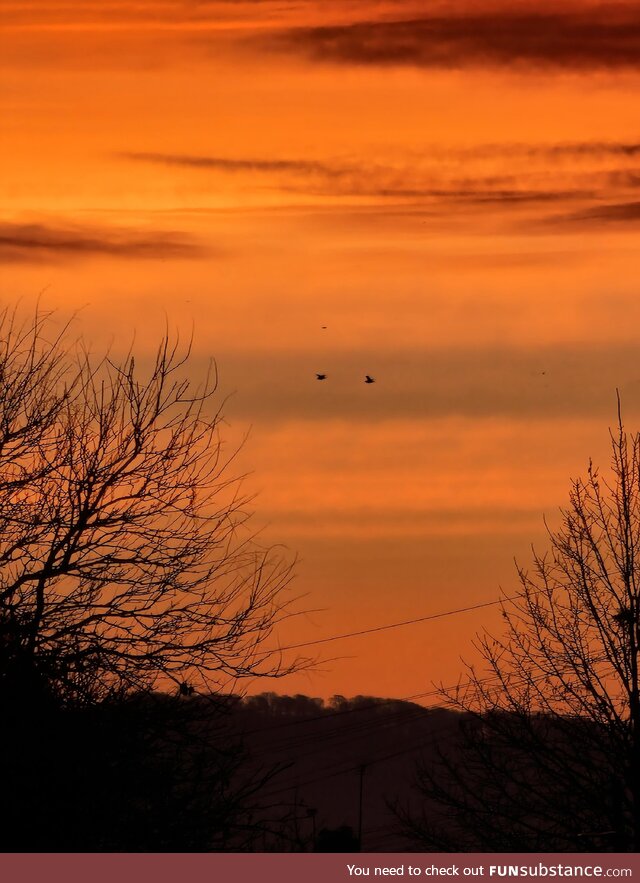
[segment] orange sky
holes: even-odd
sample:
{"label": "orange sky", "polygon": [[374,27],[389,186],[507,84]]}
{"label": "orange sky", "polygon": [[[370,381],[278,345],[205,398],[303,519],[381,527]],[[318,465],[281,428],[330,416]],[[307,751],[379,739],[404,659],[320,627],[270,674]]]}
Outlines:
{"label": "orange sky", "polygon": [[[615,387],[620,387],[630,428],[640,413],[638,254],[640,151],[637,111],[640,82],[640,12],[635,2],[518,3],[453,0],[432,3],[280,0],[97,0],[89,4],[43,0],[2,3],[0,58],[1,175],[0,259],[3,299],[30,302],[45,288],[44,303],[67,312],[84,307],[77,323],[96,347],[135,338],[140,349],[150,346],[165,324],[196,335],[196,369],[212,354],[219,366],[232,439],[252,428],[241,459],[264,539],[283,543],[300,556],[296,588],[310,613],[283,626],[279,640],[285,645],[479,603],[516,588],[513,555],[526,562],[530,542],[544,543],[543,511],[552,519],[590,456],[607,463],[607,428],[615,417]],[[492,608],[325,646],[318,669],[274,685],[280,691],[408,696],[457,679],[475,630],[499,622]]]}

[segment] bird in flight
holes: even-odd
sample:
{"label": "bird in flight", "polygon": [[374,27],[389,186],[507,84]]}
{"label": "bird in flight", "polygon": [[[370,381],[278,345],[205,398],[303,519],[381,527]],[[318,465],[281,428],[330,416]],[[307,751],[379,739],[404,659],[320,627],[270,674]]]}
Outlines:
{"label": "bird in flight", "polygon": [[367,374],[365,377],[365,383],[370,384],[375,382],[375,379],[373,378]]}
{"label": "bird in flight", "polygon": [[319,380],[325,380],[327,376],[326,374],[322,373],[316,373],[316,379]]}

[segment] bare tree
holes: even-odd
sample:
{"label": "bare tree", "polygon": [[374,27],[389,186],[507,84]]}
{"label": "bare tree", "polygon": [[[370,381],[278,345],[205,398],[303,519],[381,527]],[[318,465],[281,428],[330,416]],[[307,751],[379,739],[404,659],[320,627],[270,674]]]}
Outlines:
{"label": "bare tree", "polygon": [[467,676],[455,690],[443,690],[443,698],[461,712],[458,738],[438,751],[437,760],[420,765],[418,778],[424,800],[421,811],[402,811],[405,829],[426,848],[516,851],[529,849],[551,851],[636,850],[640,848],[640,691],[639,675],[640,619],[640,435],[626,434],[619,411],[618,427],[611,435],[611,476],[603,478],[590,462],[586,478],[572,481],[568,508],[561,510],[561,527],[548,530],[549,549],[544,555],[534,551],[531,568],[518,567],[520,588],[515,596],[503,599],[504,635],[483,634],[476,644],[484,665],[468,666]]}
{"label": "bare tree", "polygon": [[129,354],[120,364],[107,357],[96,360],[84,348],[70,344],[68,326],[56,334],[51,316],[41,313],[21,324],[15,312],[5,311],[0,320],[0,668],[5,693],[53,691],[58,701],[76,703],[137,690],[174,688],[185,692],[217,692],[232,679],[265,674],[282,674],[287,670],[268,644],[273,628],[288,611],[291,564],[277,549],[261,549],[244,528],[246,503],[236,479],[228,474],[233,455],[226,455],[219,433],[222,416],[215,404],[217,381],[215,367],[198,387],[183,375],[190,353],[165,336],[145,377]]}

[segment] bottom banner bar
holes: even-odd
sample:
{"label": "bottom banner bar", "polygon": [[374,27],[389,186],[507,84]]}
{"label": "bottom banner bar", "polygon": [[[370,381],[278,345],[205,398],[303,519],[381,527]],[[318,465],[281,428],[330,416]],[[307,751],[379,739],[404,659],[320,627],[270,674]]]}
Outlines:
{"label": "bottom banner bar", "polygon": [[355,854],[286,854],[264,853],[240,854],[8,854],[0,855],[0,880],[12,883],[210,883],[324,883],[347,883],[362,880],[454,880],[483,878],[498,883],[508,878],[539,878],[551,881],[560,878],[584,878],[588,880],[619,878],[640,880],[640,855],[628,853],[584,854],[439,854],[435,853]]}

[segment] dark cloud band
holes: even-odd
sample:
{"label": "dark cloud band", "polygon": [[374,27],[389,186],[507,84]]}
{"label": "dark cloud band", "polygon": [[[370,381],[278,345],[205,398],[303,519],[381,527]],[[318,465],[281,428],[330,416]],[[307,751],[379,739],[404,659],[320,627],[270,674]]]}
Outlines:
{"label": "dark cloud band", "polygon": [[[470,155],[468,149],[427,149],[395,164],[329,158],[323,159],[240,157],[154,152],[119,153],[118,157],[129,161],[169,166],[188,171],[267,176],[271,181],[270,186],[283,193],[334,198],[362,198],[387,204],[391,202],[423,206],[432,209],[466,205],[511,207],[563,203],[570,209],[572,203],[599,200],[622,203],[638,185],[638,173],[630,164],[640,152],[640,145],[635,142],[594,141],[531,145],[513,144],[478,145]],[[460,161],[489,158],[507,171],[491,175],[451,174]],[[543,168],[531,169],[531,159],[543,162]],[[603,169],[601,164],[613,162],[620,167]]]}
{"label": "dark cloud band", "polygon": [[235,158],[154,152],[127,152],[119,155],[124,159],[160,165],[235,173],[249,172],[266,173],[276,173],[315,174],[331,175],[339,171],[334,166],[320,162],[297,159],[283,159]]}
{"label": "dark cloud band", "polygon": [[353,22],[341,25],[290,28],[258,39],[268,47],[307,56],[316,61],[358,65],[410,65],[424,67],[506,66],[524,68],[615,69],[640,67],[640,9],[631,5],[603,4],[584,9],[550,9],[545,11],[496,9],[474,10],[402,20]]}
{"label": "dark cloud band", "polygon": [[[636,345],[620,342],[609,345],[556,344],[545,347],[471,346],[392,350],[342,352],[321,350],[287,354],[218,352],[225,387],[239,390],[229,401],[229,416],[272,421],[346,419],[350,422],[401,419],[428,419],[454,416],[559,419],[590,416],[596,411],[613,414],[616,387],[620,389],[627,408],[637,413],[640,406],[640,376]],[[362,382],[367,371],[377,380],[370,388]],[[327,371],[325,383],[316,383],[315,371]],[[624,310],[624,300],[612,301],[617,309]]]}
{"label": "dark cloud band", "polygon": [[41,261],[103,256],[134,259],[191,258],[202,255],[203,249],[195,240],[183,233],[169,232],[145,232],[115,228],[97,228],[83,229],[75,227],[60,227],[39,223],[18,223],[0,222],[0,263]]}

